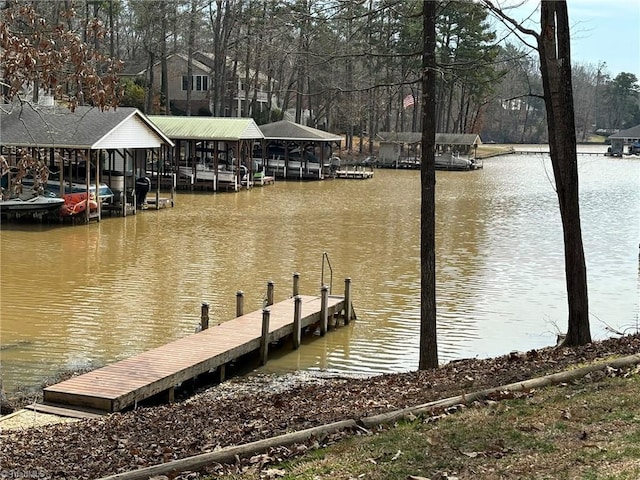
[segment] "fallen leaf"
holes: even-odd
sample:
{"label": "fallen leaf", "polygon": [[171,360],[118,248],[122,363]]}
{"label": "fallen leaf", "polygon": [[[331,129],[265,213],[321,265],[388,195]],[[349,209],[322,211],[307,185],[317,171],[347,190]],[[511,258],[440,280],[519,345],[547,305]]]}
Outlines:
{"label": "fallen leaf", "polygon": [[282,469],[279,469],[271,468],[264,471],[264,473],[267,478],[271,478],[282,477],[286,475],[286,470]]}
{"label": "fallen leaf", "polygon": [[479,452],[460,452],[464,455],[470,458],[475,458],[481,455],[485,455]]}

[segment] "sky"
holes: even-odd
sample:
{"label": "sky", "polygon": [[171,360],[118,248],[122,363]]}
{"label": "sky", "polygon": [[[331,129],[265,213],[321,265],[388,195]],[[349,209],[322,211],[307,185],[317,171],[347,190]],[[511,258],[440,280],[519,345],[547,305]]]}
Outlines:
{"label": "sky", "polygon": [[[606,66],[605,71],[613,78],[621,72],[633,73],[640,81],[640,0],[567,0],[571,34],[571,57],[572,63],[590,64],[596,67],[604,62]],[[503,7],[521,4],[523,5],[506,11],[515,20],[525,20],[529,15],[536,24],[529,22],[526,26],[539,32],[539,13],[536,9],[540,2],[536,0],[504,0],[495,2]],[[512,38],[513,44],[518,41]]]}

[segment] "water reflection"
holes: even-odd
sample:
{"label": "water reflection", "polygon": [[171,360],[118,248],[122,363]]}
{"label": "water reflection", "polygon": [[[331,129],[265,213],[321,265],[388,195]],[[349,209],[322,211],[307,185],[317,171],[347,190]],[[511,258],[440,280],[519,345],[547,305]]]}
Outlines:
{"label": "water reflection", "polygon": [[[0,238],[2,275],[1,304],[2,379],[6,388],[35,383],[60,369],[102,365],[192,333],[199,320],[200,303],[209,301],[212,323],[234,317],[236,291],[245,291],[245,310],[260,309],[269,279],[276,284],[275,300],[291,295],[292,272],[299,272],[301,293],[315,293],[320,289],[323,251],[328,253],[333,269],[332,291],[341,293],[345,276],[353,278],[353,299],[359,320],[291,353],[277,355],[263,370],[316,369],[370,373],[411,370],[417,367],[420,308],[419,236],[420,180],[418,172],[377,170],[373,179],[365,181],[284,182],[235,194],[180,193],[175,208],[75,227],[3,225]],[[548,158],[543,154],[532,156],[508,156],[485,161],[483,170],[472,172],[437,172],[437,299],[440,360],[495,355],[554,344],[556,330],[567,328],[562,233]],[[594,337],[606,336],[605,322],[619,329],[638,323],[639,161],[586,156],[580,158],[581,203]]]}

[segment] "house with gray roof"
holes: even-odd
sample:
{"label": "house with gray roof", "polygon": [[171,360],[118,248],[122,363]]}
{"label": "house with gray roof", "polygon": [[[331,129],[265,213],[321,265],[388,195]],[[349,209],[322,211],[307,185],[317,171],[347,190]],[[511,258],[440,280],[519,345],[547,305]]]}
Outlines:
{"label": "house with gray roof", "polygon": [[[640,125],[621,131],[608,137],[611,143],[611,146],[608,153],[614,156],[621,156],[626,153],[629,154],[640,154]],[[625,147],[628,147],[627,153],[624,151]]]}
{"label": "house with gray roof", "polygon": [[[421,156],[419,149],[422,138],[421,132],[379,132],[377,136],[380,143],[378,163],[382,165],[391,165],[398,161],[401,156],[417,158]],[[457,153],[467,155],[475,155],[475,150],[482,142],[478,134],[447,133],[437,133],[435,141],[436,143],[436,151],[438,154]]]}
{"label": "house with gray roof", "polygon": [[[181,52],[167,56],[167,70],[168,78],[167,93],[170,110],[172,115],[185,115],[188,109],[187,100],[187,94],[191,83],[190,114],[196,116],[210,116],[212,111],[212,95],[213,83],[223,72],[216,72],[215,58],[213,54],[205,52],[194,52],[191,61],[191,79],[188,75],[189,57]],[[257,111],[261,111],[271,106],[271,108],[277,107],[278,99],[274,90],[274,80],[249,68],[248,76],[242,63],[239,62],[235,65],[227,58],[224,83],[225,87],[224,112],[219,112],[222,117],[248,117],[246,102],[247,98],[251,103],[255,99]],[[155,81],[154,88],[156,94],[160,94],[161,63],[157,62],[152,68]],[[135,72],[135,76],[149,79],[149,70],[145,67]],[[249,84],[245,85],[248,77]],[[132,76],[130,71],[127,76]]]}
{"label": "house with gray roof", "polygon": [[115,201],[121,204],[124,212],[127,201],[125,193],[135,190],[135,178],[147,177],[148,165],[164,160],[168,155],[173,144],[170,139],[136,108],[125,107],[103,111],[97,107],[80,106],[73,111],[61,106],[34,106],[28,103],[4,105],[0,112],[0,151],[10,167],[16,167],[25,152],[46,162],[49,171],[57,175],[60,185],[60,192],[64,194],[64,184],[70,180],[74,182],[86,180],[87,185],[105,182],[110,183],[116,193]]}
{"label": "house with gray roof", "polygon": [[329,159],[332,155],[333,147],[340,148],[342,136],[286,120],[282,120],[259,126],[265,138],[260,148],[254,149],[254,157],[266,171],[268,175],[283,178],[308,179],[322,179],[330,166]]}

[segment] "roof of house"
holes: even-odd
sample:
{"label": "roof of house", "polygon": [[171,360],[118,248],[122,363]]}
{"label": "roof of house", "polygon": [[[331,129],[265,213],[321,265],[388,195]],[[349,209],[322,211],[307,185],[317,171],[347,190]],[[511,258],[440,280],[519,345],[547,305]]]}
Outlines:
{"label": "roof of house", "polygon": [[276,140],[301,141],[318,141],[322,142],[343,141],[341,136],[286,120],[283,120],[259,126],[265,139]]}
{"label": "roof of house", "polygon": [[0,113],[0,144],[7,146],[29,146],[51,148],[97,149],[156,148],[163,144],[174,145],[166,136],[137,109],[132,107],[123,107],[103,111],[98,107],[81,106],[76,108],[74,112],[65,107],[57,106],[42,106],[23,103],[12,105],[9,109],[3,108]]}
{"label": "roof of house", "polygon": [[184,116],[155,116],[149,116],[150,120],[170,138],[173,140],[207,140],[236,141],[246,139],[262,139],[263,135],[254,120],[250,118],[222,117]]}
{"label": "roof of house", "polygon": [[640,138],[640,125],[638,125],[628,129],[620,131],[618,133],[610,135],[609,138],[636,139]]}
{"label": "roof of house", "polygon": [[147,62],[131,60],[124,63],[123,69],[119,73],[118,71],[118,76],[125,77],[138,76],[142,75],[146,72]]}
{"label": "roof of house", "polygon": [[[192,64],[193,68],[203,72],[210,73],[211,68],[194,58],[192,58]],[[167,61],[170,62],[175,59],[179,59],[181,61],[185,64],[189,63],[188,62],[188,56],[181,53],[175,53],[167,56]],[[129,71],[130,74],[134,74],[138,76],[144,75],[147,71],[147,66],[140,66],[140,70],[134,73]],[[153,66],[154,68],[161,65],[161,61],[157,61]]]}
{"label": "roof of house", "polygon": [[[483,144],[478,134],[445,133],[436,133],[436,144],[441,145],[478,145]],[[378,137],[384,142],[413,144],[421,142],[422,136],[422,132],[379,132]]]}
{"label": "roof of house", "polygon": [[[208,67],[210,71],[214,71],[217,68],[215,64],[215,55],[212,53],[198,51],[193,53],[193,60],[199,62],[199,63]],[[244,62],[238,60],[235,65],[237,76],[242,78],[247,74],[244,66]],[[265,82],[270,78],[263,73],[257,73],[255,69],[249,68],[249,74],[252,78],[258,75],[261,82]],[[226,57],[227,63],[227,67],[231,70],[233,66],[234,62],[230,57]]]}

